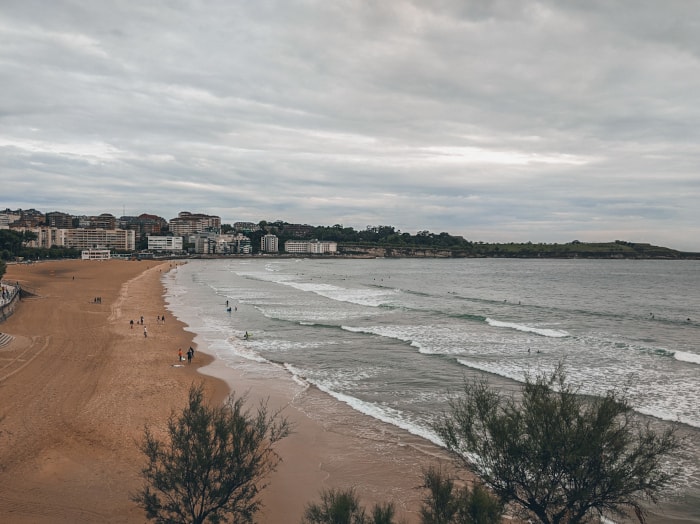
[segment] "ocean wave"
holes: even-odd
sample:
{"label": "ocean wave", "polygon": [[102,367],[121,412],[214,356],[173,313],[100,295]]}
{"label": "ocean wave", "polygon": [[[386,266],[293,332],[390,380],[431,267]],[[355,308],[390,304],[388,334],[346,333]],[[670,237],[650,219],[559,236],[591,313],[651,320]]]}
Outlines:
{"label": "ocean wave", "polygon": [[[379,326],[357,327],[342,325],[341,329],[349,332],[370,334],[387,338],[398,340],[407,343],[412,347],[417,348],[420,353],[427,354],[441,354],[439,350],[430,348],[419,340],[420,335],[409,331],[403,331],[408,328],[402,328],[393,326]],[[420,329],[425,332],[425,327]]]}
{"label": "ocean wave", "polygon": [[693,353],[681,351],[673,351],[673,356],[676,360],[684,362],[696,364],[700,364],[700,354]]}
{"label": "ocean wave", "polygon": [[312,380],[305,378],[304,380],[318,388],[319,390],[344,403],[356,411],[377,420],[404,430],[412,434],[423,438],[439,446],[444,446],[444,444],[437,434],[428,428],[415,423],[409,420],[404,413],[394,408],[379,405],[375,403],[365,401],[344,393],[335,390],[323,382]]}
{"label": "ocean wave", "polygon": [[567,337],[570,335],[567,331],[535,327],[521,324],[500,321],[489,318],[485,318],[486,322],[493,327],[506,328],[532,333],[551,338],[562,338]]}
{"label": "ocean wave", "polygon": [[[692,410],[686,405],[679,410],[670,410],[662,403],[655,405],[649,403],[641,404],[630,397],[633,409],[638,413],[666,421],[682,423],[692,427],[700,428],[700,419],[693,415]],[[479,362],[458,358],[456,362],[466,367],[498,376],[523,384],[527,375],[534,371],[517,363],[507,364],[501,361],[497,362]],[[537,374],[542,373],[549,375],[554,372],[557,362],[549,361],[541,361],[537,363]],[[567,370],[572,376],[568,377],[572,384],[577,383],[592,385],[595,381],[590,378],[580,374],[576,374],[573,370]],[[603,396],[606,390],[593,387],[585,387],[581,390],[582,394]]]}

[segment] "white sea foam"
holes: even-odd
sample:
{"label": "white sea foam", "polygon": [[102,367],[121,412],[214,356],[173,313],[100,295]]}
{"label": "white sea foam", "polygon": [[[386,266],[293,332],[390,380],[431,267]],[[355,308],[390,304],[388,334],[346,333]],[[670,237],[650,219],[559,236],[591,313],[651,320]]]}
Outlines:
{"label": "white sea foam", "polygon": [[301,386],[305,389],[307,389],[310,387],[310,383],[306,379],[306,378],[302,376],[301,372],[289,363],[285,363],[284,368],[291,374],[293,381]]}
{"label": "white sea foam", "polygon": [[342,325],[342,329],[350,332],[371,334],[394,339],[409,343],[413,347],[417,348],[421,353],[428,354],[440,354],[444,352],[437,349],[435,345],[436,339],[433,337],[433,344],[429,345],[420,339],[425,336],[426,327],[402,326],[372,326],[356,327]]}
{"label": "white sea foam", "polygon": [[681,361],[696,364],[700,364],[700,354],[691,353],[682,351],[674,351],[673,355],[675,359]]}
{"label": "white sea foam", "polygon": [[346,404],[356,411],[369,416],[382,422],[387,423],[430,441],[440,446],[444,446],[441,440],[436,433],[427,428],[409,421],[405,414],[398,410],[387,406],[381,406],[374,403],[364,401],[355,397],[336,391],[322,382],[317,382],[312,380],[311,382],[322,391],[342,402]]}
{"label": "white sea foam", "polygon": [[557,338],[561,338],[569,336],[568,332],[561,330],[557,330],[544,328],[540,328],[521,324],[500,321],[489,318],[486,318],[486,322],[491,326],[496,327],[514,329],[520,331],[534,333],[546,337]]}

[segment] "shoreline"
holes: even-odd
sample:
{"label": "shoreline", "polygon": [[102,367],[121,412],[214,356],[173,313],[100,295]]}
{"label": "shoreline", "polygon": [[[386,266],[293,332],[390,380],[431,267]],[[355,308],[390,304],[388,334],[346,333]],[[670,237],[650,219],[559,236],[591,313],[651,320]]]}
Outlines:
{"label": "shoreline", "polygon": [[[196,372],[213,359],[202,353],[191,366],[176,368],[178,347],[188,348],[193,338],[182,323],[171,317],[159,324],[155,318],[165,311],[160,275],[169,268],[168,263],[113,261],[78,261],[46,262],[42,264],[9,266],[7,277],[31,287],[36,296],[23,298],[14,314],[2,323],[2,330],[15,338],[0,349],[0,465],[0,514],[13,523],[144,522],[144,512],[129,499],[142,485],[140,472],[145,460],[138,449],[145,424],[162,433],[172,411],[179,411],[185,404],[190,384],[203,381],[208,398],[218,401],[228,396],[228,386],[222,381]],[[144,316],[144,326],[129,323]]]}
{"label": "shoreline", "polygon": [[[7,267],[12,279],[31,283],[38,296],[23,299],[16,313],[0,326],[0,330],[16,337],[8,346],[0,347],[0,462],[0,513],[16,523],[145,522],[144,513],[128,497],[141,486],[139,471],[145,461],[137,448],[145,423],[162,432],[171,412],[183,409],[190,384],[203,381],[208,401],[221,402],[231,393],[248,395],[248,408],[267,398],[272,411],[279,409],[295,424],[294,432],[275,446],[283,461],[260,495],[264,505],[255,521],[264,524],[299,522],[306,504],[318,501],[323,488],[355,488],[364,507],[391,500],[396,504],[397,516],[408,524],[419,522],[423,467],[440,464],[449,469],[452,463],[445,451],[426,440],[362,414],[321,391],[300,385],[279,365],[262,366],[242,360],[231,367],[197,339],[197,335],[168,310],[162,274],[184,261],[63,261]],[[360,433],[353,423],[338,426],[314,416],[317,405],[330,402],[345,420],[371,421],[372,433]],[[197,349],[192,366],[175,367],[178,347],[185,349],[191,345]],[[141,325],[129,326],[143,314],[149,337],[144,337]],[[156,323],[156,317],[165,314],[165,323]]]}
{"label": "shoreline", "polygon": [[[15,340],[0,349],[0,419],[0,512],[16,523],[144,522],[144,512],[130,500],[130,494],[141,487],[140,470],[145,461],[137,447],[145,424],[162,433],[169,415],[184,408],[190,384],[203,381],[209,402],[221,402],[231,393],[247,395],[249,409],[267,398],[271,410],[281,409],[294,425],[294,432],[275,447],[283,460],[260,495],[264,506],[255,521],[262,523],[299,522],[307,503],[318,501],[323,488],[355,488],[364,506],[394,500],[398,517],[415,523],[421,500],[421,468],[437,461],[420,449],[421,439],[388,426],[371,440],[356,434],[353,427],[328,427],[313,418],[314,403],[334,401],[318,390],[300,388],[282,369],[261,374],[244,365],[232,369],[196,341],[196,334],[167,310],[163,275],[180,261],[77,261],[8,266],[8,278],[30,286],[37,296],[23,299],[14,315],[2,324],[2,331],[11,334]],[[191,345],[196,348],[194,364],[176,368],[178,347],[185,349]],[[147,338],[140,324],[130,325],[130,319],[138,323],[143,315]],[[341,405],[337,408],[357,416],[349,406]],[[166,316],[164,323],[155,322],[160,315]]]}

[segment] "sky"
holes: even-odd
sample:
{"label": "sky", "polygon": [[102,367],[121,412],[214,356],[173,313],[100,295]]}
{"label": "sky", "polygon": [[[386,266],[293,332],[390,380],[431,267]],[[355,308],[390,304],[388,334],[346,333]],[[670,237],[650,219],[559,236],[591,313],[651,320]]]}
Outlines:
{"label": "sky", "polygon": [[354,227],[390,225],[403,232],[447,232],[473,241],[554,243],[627,240],[700,253],[700,9],[695,1],[619,0],[582,1],[480,0],[137,0],[0,0],[0,208],[123,216],[151,213],[171,220],[181,211],[219,215],[224,223],[260,220]]}

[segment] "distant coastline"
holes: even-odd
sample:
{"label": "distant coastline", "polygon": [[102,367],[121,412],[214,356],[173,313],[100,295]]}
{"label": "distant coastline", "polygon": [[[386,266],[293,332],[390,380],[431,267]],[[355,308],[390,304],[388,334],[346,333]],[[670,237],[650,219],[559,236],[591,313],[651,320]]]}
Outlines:
{"label": "distant coastline", "polygon": [[338,243],[338,252],[334,254],[292,254],[288,253],[240,255],[197,255],[193,258],[222,258],[247,256],[251,257],[322,258],[519,258],[568,259],[629,259],[652,260],[700,260],[700,253],[679,251],[669,248],[643,243],[636,243],[619,241],[603,243],[575,242],[565,244],[503,243],[474,243],[467,248],[440,248],[382,245],[370,243]]}

